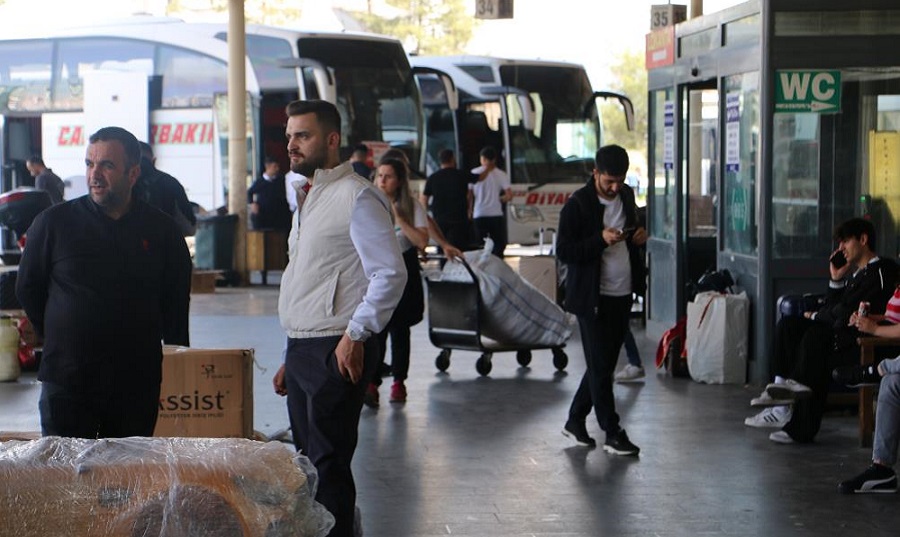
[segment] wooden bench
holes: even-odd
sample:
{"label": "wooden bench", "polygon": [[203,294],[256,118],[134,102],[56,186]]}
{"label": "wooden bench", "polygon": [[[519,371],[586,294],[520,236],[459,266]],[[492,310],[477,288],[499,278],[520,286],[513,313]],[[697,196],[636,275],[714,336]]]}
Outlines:
{"label": "wooden bench", "polygon": [[[877,386],[864,386],[859,388],[858,394],[859,402],[858,410],[859,416],[859,428],[860,446],[865,447],[871,447],[873,438],[874,426],[874,400]],[[876,348],[893,347],[900,347],[900,338],[890,338],[866,336],[858,339],[860,347],[860,365],[870,365],[875,363]]]}
{"label": "wooden bench", "polygon": [[262,285],[267,285],[267,271],[276,270],[280,271],[285,269],[288,263],[287,250],[287,244],[288,232],[283,230],[267,229],[247,231],[247,271],[261,271]]}

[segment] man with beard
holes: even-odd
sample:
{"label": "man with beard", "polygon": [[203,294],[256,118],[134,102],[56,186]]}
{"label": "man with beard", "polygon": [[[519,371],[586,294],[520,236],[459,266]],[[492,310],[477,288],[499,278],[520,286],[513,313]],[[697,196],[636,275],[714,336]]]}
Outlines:
{"label": "man with beard", "polygon": [[287,106],[287,146],[292,171],[312,179],[312,186],[294,222],[289,241],[289,263],[282,276],[279,300],[279,319],[288,336],[284,362],[272,381],[276,393],[287,396],[289,418],[295,447],[306,454],[318,470],[319,484],[316,499],[334,515],[336,523],[329,537],[352,537],[357,493],[350,466],[358,440],[358,425],[364,393],[380,359],[377,337],[370,337],[384,330],[406,284],[406,269],[395,237],[389,203],[368,180],[353,172],[350,162],[340,163],[341,123],[337,109],[327,101],[294,101]]}
{"label": "man with beard", "polygon": [[131,194],[140,171],[140,151],[137,139],[122,127],[102,128],[90,137],[85,159],[89,195],[50,207],[39,215],[30,227],[18,274],[16,294],[36,332],[44,337],[43,354],[38,377],[43,382],[39,406],[43,435],[87,438],[152,436],[157,418],[161,380],[162,340],[167,344],[188,345],[189,293],[192,267],[187,245],[173,220]]}
{"label": "man with beard", "polygon": [[628,153],[619,145],[606,145],[597,150],[592,178],[571,196],[561,211],[556,255],[567,266],[565,309],[577,316],[587,367],[571,404],[563,434],[588,447],[596,447],[596,442],[587,432],[586,419],[592,409],[606,438],[602,449],[616,455],[637,456],[640,449],[630,441],[616,412],[612,381],[617,358],[625,337],[630,316],[633,292],[642,293],[645,289],[645,265],[639,249],[647,240],[646,230],[638,225],[637,210],[633,190],[624,182],[629,165]]}

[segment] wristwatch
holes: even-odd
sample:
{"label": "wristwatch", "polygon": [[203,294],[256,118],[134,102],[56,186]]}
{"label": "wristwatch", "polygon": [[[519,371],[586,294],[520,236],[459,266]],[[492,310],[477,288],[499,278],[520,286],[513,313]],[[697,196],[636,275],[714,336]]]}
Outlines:
{"label": "wristwatch", "polygon": [[364,342],[371,336],[371,332],[363,328],[358,330],[354,329],[350,326],[348,326],[345,332],[349,337],[352,341],[359,342]]}

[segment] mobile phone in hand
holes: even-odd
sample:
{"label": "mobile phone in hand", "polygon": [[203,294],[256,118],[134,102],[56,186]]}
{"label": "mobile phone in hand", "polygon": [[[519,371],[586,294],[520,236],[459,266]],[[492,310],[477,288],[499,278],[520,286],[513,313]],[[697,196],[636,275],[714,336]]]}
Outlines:
{"label": "mobile phone in hand", "polygon": [[830,259],[830,263],[836,268],[841,268],[847,264],[847,260],[842,250],[839,250],[832,255]]}
{"label": "mobile phone in hand", "polygon": [[626,227],[621,230],[622,235],[625,240],[630,240],[637,228],[633,227]]}

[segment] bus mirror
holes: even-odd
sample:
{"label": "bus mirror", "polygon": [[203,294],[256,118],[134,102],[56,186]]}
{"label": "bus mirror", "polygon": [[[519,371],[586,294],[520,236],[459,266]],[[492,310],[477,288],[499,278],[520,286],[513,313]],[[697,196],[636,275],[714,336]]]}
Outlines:
{"label": "bus mirror", "polygon": [[333,104],[336,104],[337,94],[333,78],[327,69],[327,68],[320,64],[312,67],[315,82],[317,90],[321,99]]}
{"label": "bus mirror", "polygon": [[528,95],[518,94],[516,97],[520,108],[522,112],[522,126],[528,131],[534,131],[536,127],[536,114],[534,104],[530,96]]}
{"label": "bus mirror", "polygon": [[620,93],[614,92],[601,91],[593,93],[594,98],[592,102],[589,102],[585,109],[585,115],[587,118],[590,114],[590,108],[596,105],[596,99],[604,99],[602,100],[614,99],[619,102],[623,110],[625,116],[627,129],[630,131],[634,130],[634,124],[635,120],[634,113],[634,107],[632,101],[626,96]]}
{"label": "bus mirror", "polygon": [[413,76],[424,75],[428,75],[436,77],[440,82],[443,88],[449,110],[456,111],[459,107],[459,93],[451,77],[445,72],[435,68],[419,66],[414,66],[412,70]]}
{"label": "bus mirror", "polygon": [[446,74],[442,73],[439,77],[444,87],[447,97],[448,107],[455,112],[459,107],[459,95],[453,80]]}

